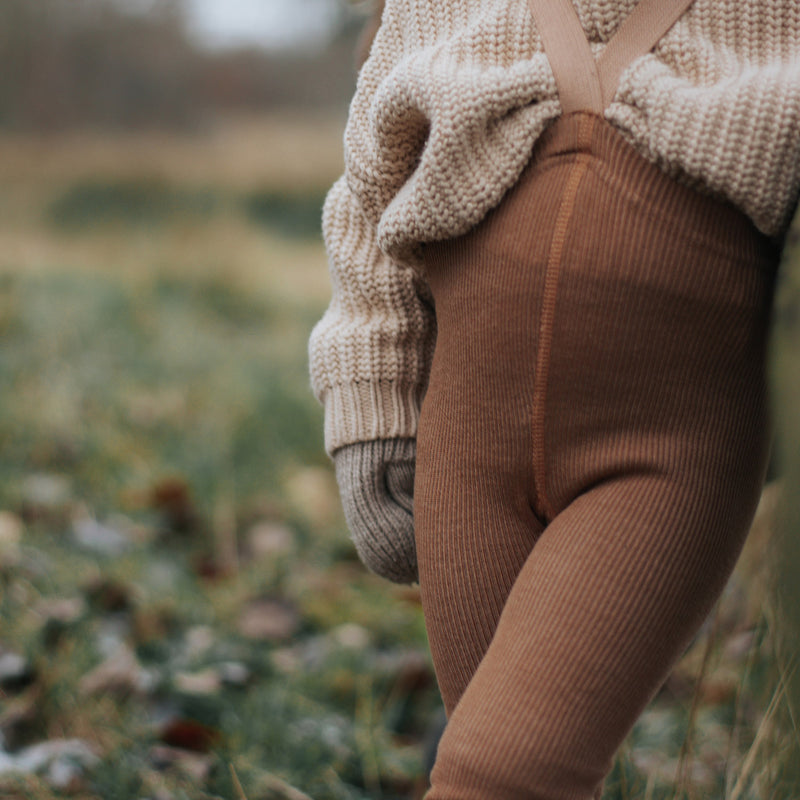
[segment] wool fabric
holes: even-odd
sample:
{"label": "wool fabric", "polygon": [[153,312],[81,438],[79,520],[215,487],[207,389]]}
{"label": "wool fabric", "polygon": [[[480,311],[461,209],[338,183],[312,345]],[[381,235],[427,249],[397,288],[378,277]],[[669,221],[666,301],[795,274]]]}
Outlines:
{"label": "wool fabric", "polygon": [[[426,265],[437,308],[439,334],[418,434],[414,512],[421,595],[434,666],[449,720],[438,750],[428,800],[590,800],[599,796],[615,752],[719,597],[745,539],[762,486],[769,441],[765,357],[777,253],[739,210],[674,182],[637,154],[605,120],[581,112],[564,116],[541,137],[529,167],[501,204],[467,235],[426,247]],[[525,223],[540,218],[548,236]]]}
{"label": "wool fabric", "polygon": [[418,580],[413,517],[413,494],[416,448],[414,439],[391,439],[356,443],[342,448],[336,453],[335,464],[344,513],[357,551],[363,563],[373,572],[396,583],[409,584]]}
{"label": "wool fabric", "polygon": [[[312,334],[310,352],[312,387],[326,407],[325,444],[329,452],[354,441],[415,437],[436,334],[435,315],[420,256],[423,244],[459,236],[477,225],[517,181],[542,133],[562,114],[555,80],[526,0],[387,0],[382,23],[360,75],[345,134],[346,170],[326,200],[323,222],[334,292],[332,303]],[[680,182],[732,202],[767,236],[781,238],[800,190],[800,3],[793,0],[697,0],[647,55],[636,58],[623,72],[604,117],[640,155]],[[592,52],[598,57],[635,6],[637,0],[573,0]]]}

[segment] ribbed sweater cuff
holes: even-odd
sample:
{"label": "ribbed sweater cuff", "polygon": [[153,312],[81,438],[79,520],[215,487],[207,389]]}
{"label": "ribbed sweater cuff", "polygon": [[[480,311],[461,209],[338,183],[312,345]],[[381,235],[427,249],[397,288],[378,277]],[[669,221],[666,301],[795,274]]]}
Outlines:
{"label": "ribbed sweater cuff", "polygon": [[415,438],[421,402],[422,388],[415,385],[406,385],[390,381],[347,384],[332,386],[323,393],[325,412],[325,448],[329,455],[342,446],[356,442],[396,438]]}

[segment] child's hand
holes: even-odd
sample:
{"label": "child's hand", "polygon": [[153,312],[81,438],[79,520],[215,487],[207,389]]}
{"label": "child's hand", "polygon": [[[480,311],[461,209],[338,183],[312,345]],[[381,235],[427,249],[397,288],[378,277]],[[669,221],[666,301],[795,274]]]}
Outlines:
{"label": "child's hand", "polygon": [[354,443],[341,448],[334,453],[334,462],[346,519],[350,528],[355,546],[363,563],[373,572],[396,583],[406,584],[416,582],[418,578],[413,523],[413,491],[416,447],[414,439],[390,439]]}

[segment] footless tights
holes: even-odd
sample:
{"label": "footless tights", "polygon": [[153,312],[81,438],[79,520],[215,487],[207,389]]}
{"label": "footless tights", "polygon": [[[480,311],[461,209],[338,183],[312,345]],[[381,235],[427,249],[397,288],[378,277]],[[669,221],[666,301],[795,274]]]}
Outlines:
{"label": "footless tights", "polygon": [[761,488],[767,451],[764,352],[776,259],[776,250],[734,207],[675,182],[635,152],[610,125],[594,114],[580,112],[563,116],[543,135],[520,182],[480,226],[461,238],[427,246],[424,261],[437,308],[438,339],[418,436],[415,518],[421,589],[433,659],[449,718],[427,800],[585,800],[597,796],[616,750],[716,601],[739,554]]}

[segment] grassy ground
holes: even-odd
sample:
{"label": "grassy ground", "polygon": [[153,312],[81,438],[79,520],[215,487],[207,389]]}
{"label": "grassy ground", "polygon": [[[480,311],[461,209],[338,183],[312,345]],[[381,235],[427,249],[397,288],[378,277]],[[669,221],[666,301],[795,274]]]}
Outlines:
{"label": "grassy ground", "polygon": [[[233,120],[194,137],[77,135],[55,140],[0,140],[0,731],[0,796],[7,798],[181,798],[358,800],[413,798],[423,791],[425,742],[440,712],[416,591],[398,589],[366,574],[354,559],[337,503],[335,484],[321,445],[321,414],[307,387],[305,350],[308,333],[328,299],[327,273],[317,227],[322,194],[340,169],[340,119]],[[718,610],[635,729],[607,783],[606,798],[790,798],[800,796],[785,772],[791,725],[774,654],[774,631],[763,567],[777,494],[774,486],[765,495],[750,547]],[[34,746],[47,742],[63,749],[36,762]],[[14,760],[18,771],[4,770],[3,758]]]}

